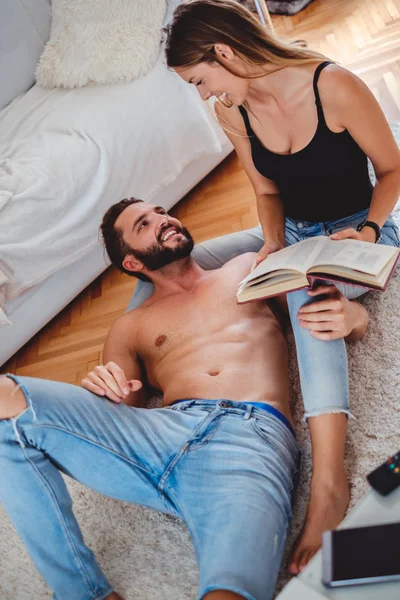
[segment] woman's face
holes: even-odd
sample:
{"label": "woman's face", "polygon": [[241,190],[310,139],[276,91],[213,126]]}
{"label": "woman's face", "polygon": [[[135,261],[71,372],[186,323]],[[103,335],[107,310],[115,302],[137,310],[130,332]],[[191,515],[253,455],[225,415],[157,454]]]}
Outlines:
{"label": "woman's face", "polygon": [[[247,97],[250,80],[234,75],[218,63],[203,62],[197,65],[189,67],[178,67],[174,69],[183,80],[196,86],[202,99],[207,100],[214,96],[217,98],[225,94],[227,100],[238,106],[242,104]],[[236,65],[231,66],[237,70]]]}

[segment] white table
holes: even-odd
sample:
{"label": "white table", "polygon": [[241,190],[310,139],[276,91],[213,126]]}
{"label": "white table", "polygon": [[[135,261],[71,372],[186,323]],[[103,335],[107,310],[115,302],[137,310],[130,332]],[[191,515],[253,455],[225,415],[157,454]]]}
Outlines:
{"label": "white table", "polygon": [[[326,588],[321,582],[322,574],[322,554],[320,550],[300,575],[292,579],[275,600],[324,600],[328,599],[337,600],[400,600],[400,582],[396,582],[350,586],[333,589]],[[341,524],[339,528],[348,528],[360,526],[383,524],[393,522],[400,522],[400,487],[384,498],[373,490],[369,490],[362,500],[353,508]]]}

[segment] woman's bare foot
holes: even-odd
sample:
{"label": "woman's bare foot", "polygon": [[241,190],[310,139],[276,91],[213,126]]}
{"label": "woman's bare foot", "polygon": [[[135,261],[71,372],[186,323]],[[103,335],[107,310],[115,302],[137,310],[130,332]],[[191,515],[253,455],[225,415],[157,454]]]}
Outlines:
{"label": "woman's bare foot", "polygon": [[122,597],[115,592],[113,592],[104,599],[106,600],[123,600]]}
{"label": "woman's bare foot", "polygon": [[311,486],[310,500],[305,523],[303,530],[297,542],[288,567],[290,573],[296,575],[305,567],[321,546],[322,540],[322,533],[326,530],[335,529],[343,519],[349,502],[349,488],[346,474],[343,469],[343,473],[333,481],[323,481],[319,478],[312,477]]}

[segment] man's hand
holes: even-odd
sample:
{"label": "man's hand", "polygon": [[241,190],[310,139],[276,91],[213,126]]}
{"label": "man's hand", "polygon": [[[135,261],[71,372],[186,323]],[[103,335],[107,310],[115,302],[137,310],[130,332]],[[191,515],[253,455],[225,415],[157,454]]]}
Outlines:
{"label": "man's hand", "polygon": [[266,259],[268,255],[281,249],[285,246],[279,241],[272,240],[265,243],[256,256],[251,268],[252,272],[262,261]]}
{"label": "man's hand", "polygon": [[353,228],[348,228],[341,231],[335,233],[330,236],[331,240],[335,240],[352,239],[374,243],[376,240],[376,236],[375,231],[371,227],[365,226],[362,230],[358,232]]}
{"label": "man's hand", "polygon": [[123,402],[126,397],[132,392],[138,391],[142,387],[142,383],[138,380],[127,380],[124,372],[115,362],[109,362],[105,365],[100,365],[95,367],[93,371],[89,372],[85,378],[81,382],[81,386],[97,395],[106,397],[116,403]]}
{"label": "man's hand", "polygon": [[315,296],[324,295],[329,297],[310,304],[303,305],[300,309],[298,314],[298,318],[300,326],[309,330],[310,334],[320,340],[332,340],[342,338],[346,338],[350,341],[355,341],[362,338],[365,333],[368,322],[368,314],[364,307],[358,303],[349,300],[333,285],[324,285],[312,290],[308,291],[309,296]]}

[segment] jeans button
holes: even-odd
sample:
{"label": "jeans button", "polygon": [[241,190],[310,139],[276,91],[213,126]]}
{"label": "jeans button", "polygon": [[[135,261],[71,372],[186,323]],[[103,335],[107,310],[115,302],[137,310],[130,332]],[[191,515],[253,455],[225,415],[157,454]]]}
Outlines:
{"label": "jeans button", "polygon": [[300,223],[297,223],[297,227],[300,229],[304,228],[303,227],[303,223],[302,222],[298,222]]}
{"label": "jeans button", "polygon": [[220,405],[221,408],[227,408],[229,406],[227,402],[225,401],[221,401],[219,405]]}

